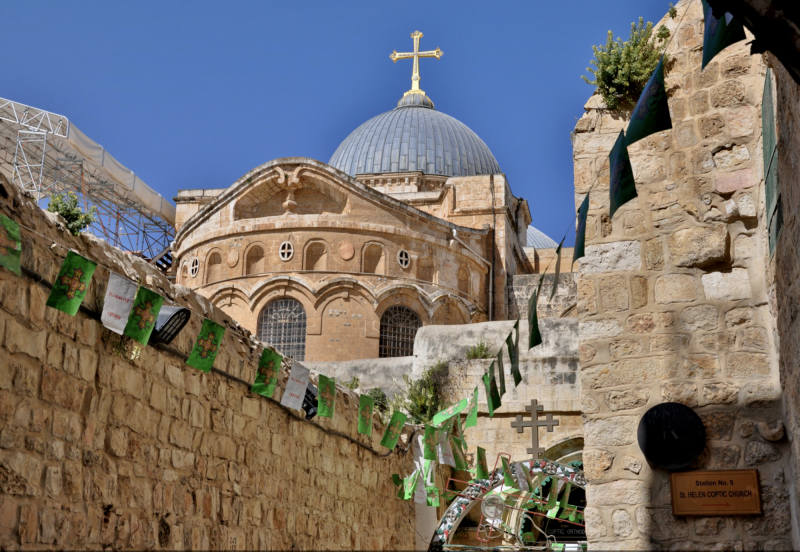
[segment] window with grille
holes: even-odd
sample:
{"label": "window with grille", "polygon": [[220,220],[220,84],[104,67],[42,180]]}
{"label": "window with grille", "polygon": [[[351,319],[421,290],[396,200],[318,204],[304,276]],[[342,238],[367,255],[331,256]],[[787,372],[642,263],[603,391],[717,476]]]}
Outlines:
{"label": "window with grille", "polygon": [[380,325],[379,358],[412,356],[415,335],[421,326],[421,322],[415,311],[403,306],[392,306],[387,309],[382,316]]}
{"label": "window with grille", "polygon": [[274,301],[267,305],[261,312],[258,319],[258,336],[261,341],[273,347],[283,355],[298,360],[304,360],[306,333],[306,314],[302,305],[296,299],[287,298]]}
{"label": "window with grille", "polygon": [[767,214],[767,225],[769,233],[769,250],[771,256],[774,252],[783,222],[783,217],[781,201],[781,190],[778,169],[777,139],[772,84],[772,73],[769,68],[766,76],[762,104],[762,129],[766,214]]}

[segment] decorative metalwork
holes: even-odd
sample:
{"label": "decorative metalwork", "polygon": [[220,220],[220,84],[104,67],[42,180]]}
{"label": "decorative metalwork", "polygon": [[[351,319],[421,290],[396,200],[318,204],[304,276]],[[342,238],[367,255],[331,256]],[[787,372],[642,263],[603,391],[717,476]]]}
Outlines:
{"label": "decorative metalwork", "polygon": [[290,260],[293,256],[293,245],[289,242],[284,242],[280,244],[279,252],[279,256],[282,261],[286,261]]}
{"label": "decorative metalwork", "polygon": [[379,357],[383,358],[390,357],[397,357],[412,356],[415,336],[422,324],[417,314],[409,308],[404,306],[391,306],[382,314],[380,326]]}
{"label": "decorative metalwork", "polygon": [[537,400],[533,399],[531,404],[525,407],[526,411],[531,413],[531,420],[527,421],[522,421],[523,415],[516,415],[516,421],[511,423],[511,427],[517,429],[517,433],[523,433],[524,429],[528,427],[532,428],[532,447],[527,449],[527,453],[531,455],[534,459],[538,459],[545,449],[539,446],[539,440],[538,431],[539,427],[546,427],[548,432],[553,432],[553,427],[559,425],[559,420],[552,420],[552,413],[547,413],[545,421],[538,421],[538,414],[543,411],[543,406],[537,404]]}
{"label": "decorative metalwork", "polygon": [[273,347],[287,357],[302,361],[304,358],[306,338],[306,327],[307,321],[305,311],[301,303],[294,299],[287,298],[276,300],[267,305],[261,312],[258,319],[258,336],[261,341]]}
{"label": "decorative metalwork", "polygon": [[419,51],[419,41],[423,37],[423,33],[416,31],[410,35],[414,42],[414,47],[413,52],[405,53],[399,53],[395,51],[389,57],[395,64],[398,59],[413,59],[412,78],[412,88],[405,94],[424,94],[419,85],[420,80],[419,67],[419,58],[431,57],[435,57],[437,60],[442,57],[443,53],[438,47],[433,51]]}
{"label": "decorative metalwork", "polygon": [[407,269],[410,265],[410,256],[407,250],[401,249],[398,253],[397,259],[399,264],[403,269]]}

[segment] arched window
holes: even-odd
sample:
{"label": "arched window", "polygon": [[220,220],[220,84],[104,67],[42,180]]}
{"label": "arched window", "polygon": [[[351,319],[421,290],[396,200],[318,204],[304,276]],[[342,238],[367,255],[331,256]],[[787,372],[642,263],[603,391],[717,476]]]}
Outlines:
{"label": "arched window", "polygon": [[408,307],[402,306],[391,306],[383,313],[380,324],[379,357],[397,357],[412,356],[415,336],[422,324],[416,313]]}
{"label": "arched window", "polygon": [[370,244],[364,249],[363,268],[363,273],[385,274],[384,265],[385,264],[384,257],[384,252],[382,246],[375,244]]}
{"label": "arched window", "polygon": [[304,360],[306,333],[306,313],[300,302],[291,298],[277,299],[269,304],[260,312],[258,319],[258,336],[261,341],[273,347],[285,356],[298,360]]}
{"label": "arched window", "polygon": [[469,294],[469,275],[467,270],[462,267],[458,269],[457,277],[458,285],[458,289],[461,293],[465,294]]}
{"label": "arched window", "polygon": [[219,281],[223,279],[223,271],[221,255],[216,251],[209,256],[207,264],[206,275],[206,283],[211,283]]}
{"label": "arched window", "polygon": [[265,259],[264,250],[259,246],[254,246],[248,251],[246,259],[245,272],[246,275],[251,274],[259,274],[265,272]]}
{"label": "arched window", "polygon": [[327,248],[325,243],[320,241],[310,243],[306,248],[305,255],[305,261],[304,270],[315,270],[322,271],[327,270]]}

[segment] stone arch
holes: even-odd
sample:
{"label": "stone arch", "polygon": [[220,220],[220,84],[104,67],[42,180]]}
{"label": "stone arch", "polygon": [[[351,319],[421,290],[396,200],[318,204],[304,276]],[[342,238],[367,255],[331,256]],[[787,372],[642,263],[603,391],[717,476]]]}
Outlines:
{"label": "stone arch", "polygon": [[445,325],[469,324],[472,318],[472,314],[469,308],[460,297],[449,295],[442,295],[435,300],[432,320],[432,324]]}
{"label": "stone arch", "polygon": [[412,309],[405,305],[391,305],[381,314],[380,321],[379,357],[384,358],[394,357],[413,356],[414,352],[414,342],[417,331],[422,327],[422,318]]}
{"label": "stone arch", "polygon": [[474,297],[480,297],[480,276],[474,273],[471,278],[471,283],[470,294]]}
{"label": "stone arch", "polygon": [[264,247],[260,243],[256,243],[249,246],[245,253],[244,275],[259,274],[264,273],[266,269],[266,259]]}
{"label": "stone arch", "polygon": [[384,245],[378,242],[367,242],[362,249],[362,272],[374,274],[386,275],[387,261],[386,249]]}
{"label": "stone arch", "polygon": [[235,320],[247,320],[250,311],[249,304],[249,298],[245,290],[237,285],[226,285],[216,291],[208,298],[213,304]]}
{"label": "stone arch", "polygon": [[208,253],[206,257],[204,275],[205,273],[205,279],[204,283],[207,284],[218,282],[225,279],[224,269],[221,251],[215,248]]}
{"label": "stone arch", "polygon": [[306,280],[296,276],[280,275],[276,275],[261,282],[253,288],[250,294],[250,306],[252,311],[256,312],[264,307],[264,301],[268,299],[274,291],[285,288],[287,293],[291,292],[293,297],[301,297],[307,310],[313,312],[316,299],[316,294],[312,287]]}
{"label": "stone arch", "polygon": [[469,295],[469,271],[463,267],[459,267],[457,274],[457,287],[460,293],[467,295]]}
{"label": "stone arch", "polygon": [[307,310],[301,302],[290,296],[283,296],[271,299],[259,311],[257,321],[256,336],[264,343],[274,348],[283,354],[296,360],[305,360],[307,326]]}
{"label": "stone arch", "polygon": [[310,241],[304,246],[303,255],[303,270],[308,271],[326,271],[328,268],[328,254],[329,248],[327,243],[321,239],[315,239]]}

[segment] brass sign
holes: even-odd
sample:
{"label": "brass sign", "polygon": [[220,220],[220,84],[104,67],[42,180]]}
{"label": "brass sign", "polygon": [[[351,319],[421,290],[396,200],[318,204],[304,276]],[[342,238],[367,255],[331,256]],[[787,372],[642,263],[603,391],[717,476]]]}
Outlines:
{"label": "brass sign", "polygon": [[674,515],[683,516],[746,515],[761,514],[761,502],[758,483],[757,470],[690,471],[671,474],[672,511]]}

